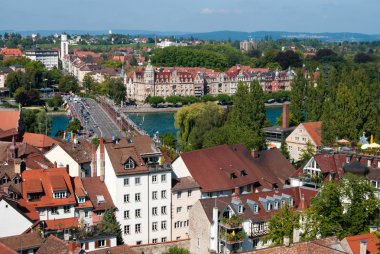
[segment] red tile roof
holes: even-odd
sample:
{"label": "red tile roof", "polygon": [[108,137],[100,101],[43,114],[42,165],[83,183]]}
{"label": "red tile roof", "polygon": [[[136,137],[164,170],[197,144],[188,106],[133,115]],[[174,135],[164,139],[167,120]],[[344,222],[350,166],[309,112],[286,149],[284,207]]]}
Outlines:
{"label": "red tile roof", "polygon": [[[82,178],[83,185],[89,197],[94,208],[94,211],[103,210],[107,210],[113,208],[115,208],[115,206],[110,195],[106,186],[105,183],[100,180],[100,177],[85,177],[87,178]],[[104,202],[99,203],[97,199],[97,198],[101,194],[104,198]]]}
{"label": "red tile roof", "polygon": [[43,240],[39,232],[32,232],[32,233],[22,234],[8,237],[0,238],[0,243],[1,243],[16,251],[31,249],[33,249],[37,248],[42,244]]}
{"label": "red tile roof", "polygon": [[53,254],[51,253],[58,254],[78,254],[82,252],[82,250],[78,247],[77,247],[71,252],[69,252],[69,243],[66,242],[60,239],[53,235],[50,235],[48,239],[43,243],[36,253],[37,254]]}
{"label": "red tile roof", "polygon": [[34,146],[38,148],[48,148],[54,145],[55,144],[59,144],[60,142],[51,138],[47,136],[46,135],[33,133],[25,132],[23,136],[23,140],[22,141],[23,143],[27,143]]}
{"label": "red tile roof", "polygon": [[74,183],[74,187],[75,193],[77,197],[83,197],[85,198],[85,202],[83,203],[78,203],[76,206],[76,208],[93,208],[93,206],[91,202],[83,185],[82,179],[79,177],[75,177],[73,183]]}
{"label": "red tile roof", "polygon": [[22,55],[22,51],[20,49],[16,48],[5,48],[1,50],[0,54],[1,54],[8,56],[20,56]]}
{"label": "red tile roof", "polygon": [[45,228],[48,230],[56,230],[70,228],[75,228],[79,226],[78,220],[76,217],[72,217],[72,218],[59,219],[49,220],[45,220]]}
{"label": "red tile roof", "polygon": [[366,240],[367,252],[369,254],[373,254],[378,253],[378,244],[380,244],[380,239],[376,237],[377,236],[372,233],[366,233],[368,234],[363,234],[354,236],[350,236],[343,239],[347,241],[347,242],[353,254],[360,254],[360,243],[362,240]]}
{"label": "red tile roof", "polygon": [[0,119],[1,119],[0,123],[0,127],[1,131],[5,131],[13,129],[18,129],[19,121],[20,114],[19,111],[11,110],[0,110]]}
{"label": "red tile roof", "polygon": [[318,122],[310,122],[302,123],[302,124],[310,136],[311,138],[317,146],[321,146],[322,145],[321,138],[321,123],[320,121]]}
{"label": "red tile roof", "polygon": [[[261,186],[272,189],[274,184],[279,187],[285,183],[294,170],[292,166],[281,154],[277,149],[273,149],[260,152],[259,158],[253,158],[248,150],[242,145],[236,145],[232,146],[224,145],[182,153],[180,156],[186,165],[191,175],[200,186],[202,192],[210,192],[228,190],[254,183],[260,183]],[[245,175],[241,175],[244,169]]]}
{"label": "red tile roof", "polygon": [[15,251],[5,245],[1,243],[0,244],[0,253],[5,254],[17,254],[19,253]]}
{"label": "red tile roof", "polygon": [[[23,199],[29,204],[35,207],[49,207],[54,206],[76,204],[73,187],[71,181],[70,177],[65,168],[52,168],[47,170],[41,169],[27,170],[22,173],[23,185]],[[42,183],[43,190],[44,192],[40,200],[36,201],[27,201],[27,195],[29,190],[34,190],[38,188],[41,183]],[[69,197],[65,198],[53,198],[53,194],[52,189],[61,189],[63,186],[63,182],[67,188],[69,193]],[[59,184],[55,183],[55,179],[59,178],[58,183]]]}

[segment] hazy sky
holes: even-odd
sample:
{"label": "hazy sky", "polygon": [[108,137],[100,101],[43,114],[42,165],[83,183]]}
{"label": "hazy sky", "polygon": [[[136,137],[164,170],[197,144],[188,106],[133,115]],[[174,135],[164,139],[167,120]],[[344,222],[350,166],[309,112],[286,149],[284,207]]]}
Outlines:
{"label": "hazy sky", "polygon": [[56,30],[94,30],[127,29],[166,31],[200,32],[221,30],[256,31],[262,30],[279,31],[324,32],[345,32],[380,33],[380,0],[189,0],[76,0],[1,0],[0,30],[8,29],[19,30]]}

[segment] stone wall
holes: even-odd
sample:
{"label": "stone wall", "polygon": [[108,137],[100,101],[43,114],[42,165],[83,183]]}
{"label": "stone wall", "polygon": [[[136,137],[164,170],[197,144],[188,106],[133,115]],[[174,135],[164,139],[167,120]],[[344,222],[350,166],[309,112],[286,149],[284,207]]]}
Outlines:
{"label": "stone wall", "polygon": [[170,247],[174,247],[175,246],[186,249],[188,250],[190,246],[190,241],[189,239],[185,239],[183,240],[173,241],[162,243],[153,244],[149,244],[131,247],[133,250],[140,254],[160,254],[164,252],[169,250]]}

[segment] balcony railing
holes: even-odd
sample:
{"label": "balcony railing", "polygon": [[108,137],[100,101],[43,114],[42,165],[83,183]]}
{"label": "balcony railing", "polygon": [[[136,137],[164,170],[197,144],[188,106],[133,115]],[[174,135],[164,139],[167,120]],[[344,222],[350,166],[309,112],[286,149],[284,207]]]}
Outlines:
{"label": "balcony railing", "polygon": [[236,216],[232,216],[231,218],[222,217],[220,220],[220,226],[229,229],[235,229],[242,228],[242,222],[243,222],[242,218]]}
{"label": "balcony railing", "polygon": [[269,233],[269,230],[266,228],[262,230],[252,230],[251,235],[252,238],[255,237],[266,235]]}

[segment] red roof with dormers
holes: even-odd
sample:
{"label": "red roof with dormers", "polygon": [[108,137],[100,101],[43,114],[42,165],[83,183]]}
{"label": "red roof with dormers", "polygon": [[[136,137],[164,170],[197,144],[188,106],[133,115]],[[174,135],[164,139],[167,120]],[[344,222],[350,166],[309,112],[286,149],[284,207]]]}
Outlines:
{"label": "red roof with dormers", "polygon": [[[70,177],[65,168],[51,168],[49,169],[37,169],[24,171],[22,174],[23,186],[22,195],[25,202],[35,207],[45,207],[60,206],[65,205],[76,204],[73,186]],[[28,194],[37,192],[41,190],[41,185],[43,190],[40,200],[36,201],[27,201]],[[67,190],[69,196],[65,198],[54,198],[53,193],[54,189],[56,191]]]}

